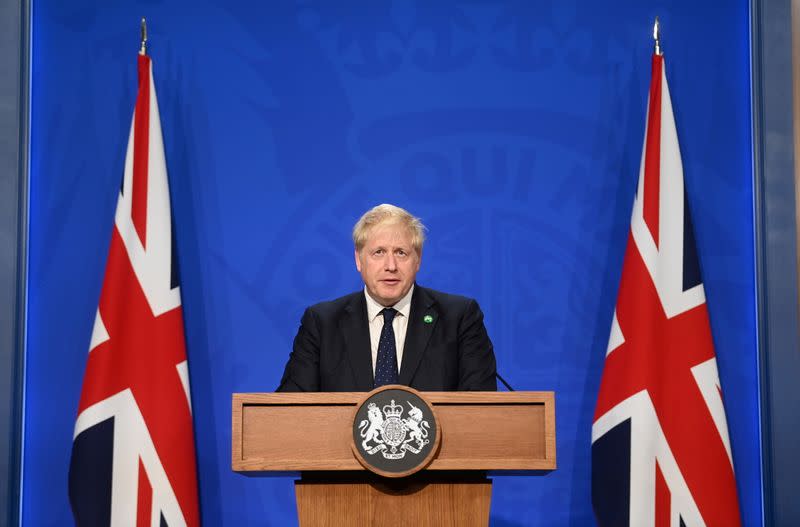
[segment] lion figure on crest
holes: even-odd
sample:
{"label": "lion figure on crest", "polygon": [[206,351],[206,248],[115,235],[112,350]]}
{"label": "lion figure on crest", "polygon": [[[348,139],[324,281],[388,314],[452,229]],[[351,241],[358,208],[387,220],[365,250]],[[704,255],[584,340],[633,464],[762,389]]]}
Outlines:
{"label": "lion figure on crest", "polygon": [[364,450],[370,450],[369,442],[374,441],[378,444],[382,444],[381,433],[382,427],[384,423],[384,419],[381,411],[375,403],[370,403],[367,410],[368,420],[362,420],[359,425],[360,435],[364,439],[362,442],[362,446]]}

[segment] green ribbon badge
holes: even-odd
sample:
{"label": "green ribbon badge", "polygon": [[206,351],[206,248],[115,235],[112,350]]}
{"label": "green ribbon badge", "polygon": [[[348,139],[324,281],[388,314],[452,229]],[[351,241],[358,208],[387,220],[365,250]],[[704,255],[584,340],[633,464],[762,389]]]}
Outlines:
{"label": "green ribbon badge", "polygon": [[430,315],[425,315],[423,319],[423,321],[427,324],[431,324],[433,321],[433,317]]}

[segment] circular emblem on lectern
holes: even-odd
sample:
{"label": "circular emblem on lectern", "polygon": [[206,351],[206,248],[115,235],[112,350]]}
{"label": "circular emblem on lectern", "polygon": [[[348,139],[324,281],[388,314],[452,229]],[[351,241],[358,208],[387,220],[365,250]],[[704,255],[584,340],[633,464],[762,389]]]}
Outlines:
{"label": "circular emblem on lectern", "polygon": [[369,470],[386,477],[401,477],[410,475],[426,467],[432,460],[437,451],[441,433],[433,408],[417,391],[405,386],[389,385],[377,389],[369,393],[357,408],[353,422],[353,441],[352,448],[359,462]]}

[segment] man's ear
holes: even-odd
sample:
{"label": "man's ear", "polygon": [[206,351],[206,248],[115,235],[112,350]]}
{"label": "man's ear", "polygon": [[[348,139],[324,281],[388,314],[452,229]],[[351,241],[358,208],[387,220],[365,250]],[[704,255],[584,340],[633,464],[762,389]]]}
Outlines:
{"label": "man's ear", "polygon": [[359,250],[356,248],[354,252],[355,261],[358,272],[361,272],[361,264],[359,254]]}

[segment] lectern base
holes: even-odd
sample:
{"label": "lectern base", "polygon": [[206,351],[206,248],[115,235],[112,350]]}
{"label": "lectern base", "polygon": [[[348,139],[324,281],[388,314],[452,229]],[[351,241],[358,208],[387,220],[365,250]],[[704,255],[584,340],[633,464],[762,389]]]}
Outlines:
{"label": "lectern base", "polygon": [[312,477],[304,475],[302,479],[295,482],[299,521],[300,527],[343,527],[356,526],[405,527],[409,526],[430,527],[451,526],[455,527],[488,526],[490,507],[492,481],[484,477],[477,477],[472,473],[423,473],[408,478],[393,480],[371,476],[316,474]]}

